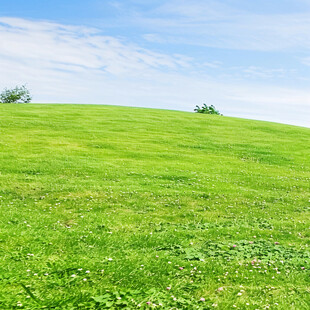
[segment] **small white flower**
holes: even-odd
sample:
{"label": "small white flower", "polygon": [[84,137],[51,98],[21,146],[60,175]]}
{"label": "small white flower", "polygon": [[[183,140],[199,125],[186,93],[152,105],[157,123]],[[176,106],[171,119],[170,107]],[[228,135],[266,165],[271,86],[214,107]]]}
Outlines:
{"label": "small white flower", "polygon": [[85,279],[84,277],[83,281],[87,281],[86,277]]}
{"label": "small white flower", "polygon": [[77,276],[74,274],[71,275],[72,279],[73,278]]}
{"label": "small white flower", "polygon": [[112,258],[108,258],[108,261],[112,261],[113,259]]}
{"label": "small white flower", "polygon": [[84,273],[90,273],[90,271],[88,270]]}

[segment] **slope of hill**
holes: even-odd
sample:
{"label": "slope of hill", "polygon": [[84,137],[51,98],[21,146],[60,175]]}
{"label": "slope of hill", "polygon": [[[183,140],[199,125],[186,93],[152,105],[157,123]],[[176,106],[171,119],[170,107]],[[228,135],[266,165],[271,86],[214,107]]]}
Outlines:
{"label": "slope of hill", "polygon": [[172,111],[91,105],[29,105],[0,105],[0,217],[1,221],[0,248],[0,308],[41,309],[45,306],[60,309],[146,309],[153,308],[174,309],[308,309],[310,301],[309,280],[310,142],[310,129],[257,121]]}

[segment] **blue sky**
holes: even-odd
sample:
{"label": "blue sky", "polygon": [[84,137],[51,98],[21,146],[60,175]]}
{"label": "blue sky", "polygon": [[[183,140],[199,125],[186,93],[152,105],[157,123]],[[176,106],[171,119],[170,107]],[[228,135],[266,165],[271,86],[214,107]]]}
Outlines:
{"label": "blue sky", "polygon": [[225,0],[221,1],[207,0],[155,0],[151,1],[133,0],[129,1],[71,0],[62,1],[54,0],[0,1],[0,89],[26,83],[33,93],[35,102],[84,103],[125,105],[193,111],[196,104],[213,104],[225,115],[274,121],[310,127],[310,0],[275,0],[271,1]]}

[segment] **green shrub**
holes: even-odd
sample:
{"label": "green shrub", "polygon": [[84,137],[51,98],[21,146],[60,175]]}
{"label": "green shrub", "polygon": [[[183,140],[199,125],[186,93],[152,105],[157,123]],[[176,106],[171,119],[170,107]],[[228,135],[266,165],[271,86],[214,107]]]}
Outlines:
{"label": "green shrub", "polygon": [[216,110],[215,106],[212,105],[208,106],[206,104],[202,104],[204,105],[200,108],[197,104],[196,106],[197,107],[193,110],[197,113],[209,114],[222,115],[218,110]]}
{"label": "green shrub", "polygon": [[31,102],[32,98],[29,91],[24,84],[21,86],[16,86],[15,88],[11,89],[9,89],[5,88],[0,95],[0,102],[3,103],[27,103]]}

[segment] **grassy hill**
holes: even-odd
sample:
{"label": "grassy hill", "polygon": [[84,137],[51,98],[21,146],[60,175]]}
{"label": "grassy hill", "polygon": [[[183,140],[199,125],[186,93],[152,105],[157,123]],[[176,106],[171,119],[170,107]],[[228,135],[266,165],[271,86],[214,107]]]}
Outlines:
{"label": "grassy hill", "polygon": [[0,105],[0,282],[0,309],[41,309],[45,307],[55,309],[309,309],[310,298],[309,283],[310,268],[309,231],[310,191],[310,129],[265,122],[173,111],[88,105],[29,105]]}

